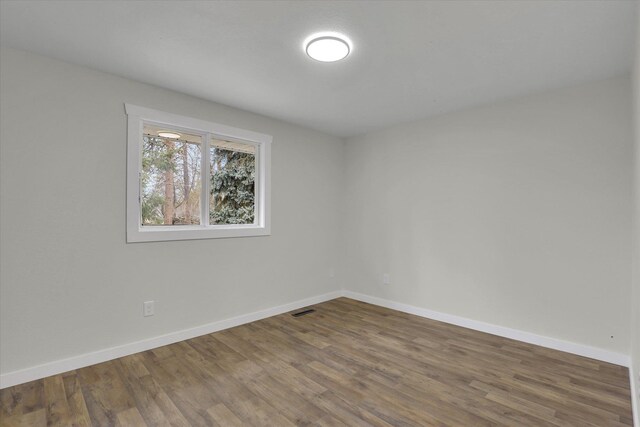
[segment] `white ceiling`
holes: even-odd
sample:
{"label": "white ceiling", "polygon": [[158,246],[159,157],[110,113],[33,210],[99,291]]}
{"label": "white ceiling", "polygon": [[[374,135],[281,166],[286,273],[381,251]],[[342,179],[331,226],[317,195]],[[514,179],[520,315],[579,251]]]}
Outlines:
{"label": "white ceiling", "polygon": [[[117,1],[49,1],[1,1],[0,6],[0,44],[43,54],[306,126],[339,136],[350,136],[390,125],[505,98],[628,73],[633,61],[636,1],[392,1],[384,2],[358,1],[155,1],[151,2]],[[302,42],[309,34],[321,31],[338,31],[347,34],[353,42],[353,51],[346,60],[331,64],[314,62],[303,53]]]}

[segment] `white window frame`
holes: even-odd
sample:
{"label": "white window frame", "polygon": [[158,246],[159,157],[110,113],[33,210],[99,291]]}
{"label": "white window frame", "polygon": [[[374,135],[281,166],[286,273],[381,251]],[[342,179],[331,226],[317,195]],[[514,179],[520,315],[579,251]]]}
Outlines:
{"label": "white window frame", "polygon": [[[128,122],[127,160],[127,242],[144,242],[201,239],[261,236],[270,235],[270,227],[271,147],[272,137],[268,135],[197,119],[129,104],[124,104]],[[142,169],[143,127],[145,122],[162,125],[178,130],[202,135],[201,177],[203,189],[201,195],[200,206],[201,225],[177,225],[166,227],[142,226],[140,176]],[[254,224],[209,225],[209,201],[207,196],[210,191],[210,165],[209,161],[210,151],[210,142],[212,138],[254,144],[256,148],[256,176],[255,215]]]}

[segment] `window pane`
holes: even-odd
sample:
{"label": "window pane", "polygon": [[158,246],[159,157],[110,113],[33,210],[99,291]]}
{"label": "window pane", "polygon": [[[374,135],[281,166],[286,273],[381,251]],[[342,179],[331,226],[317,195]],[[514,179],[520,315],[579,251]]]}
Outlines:
{"label": "window pane", "polygon": [[191,225],[200,223],[201,161],[201,152],[202,136],[192,135],[165,127],[145,124],[144,128],[142,157],[141,196],[142,226]]}
{"label": "window pane", "polygon": [[255,193],[256,147],[252,144],[219,140],[213,139],[210,148],[211,193],[210,198],[210,224],[253,224],[255,216]]}

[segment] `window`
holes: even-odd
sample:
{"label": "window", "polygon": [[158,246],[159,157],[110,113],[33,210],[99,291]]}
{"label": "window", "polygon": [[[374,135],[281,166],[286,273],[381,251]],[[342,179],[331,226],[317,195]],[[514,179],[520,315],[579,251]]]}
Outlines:
{"label": "window", "polygon": [[128,120],[127,235],[127,242],[178,240],[269,235],[270,231],[269,213],[270,199],[270,136],[236,128],[126,104]]}

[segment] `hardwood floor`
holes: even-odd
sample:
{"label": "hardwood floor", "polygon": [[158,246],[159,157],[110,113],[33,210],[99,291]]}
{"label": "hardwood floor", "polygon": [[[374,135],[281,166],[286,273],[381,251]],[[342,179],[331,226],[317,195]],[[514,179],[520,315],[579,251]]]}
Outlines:
{"label": "hardwood floor", "polygon": [[342,298],[314,306],[316,313],[296,318],[285,314],[123,358],[1,390],[1,426],[28,425],[165,426],[169,425],[272,426],[308,425],[321,426],[415,426],[438,425],[475,426],[494,425],[529,426],[628,426],[632,424],[628,372],[625,368],[450,325]]}

